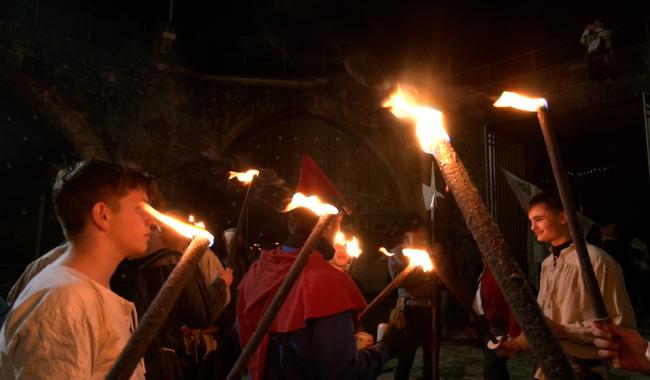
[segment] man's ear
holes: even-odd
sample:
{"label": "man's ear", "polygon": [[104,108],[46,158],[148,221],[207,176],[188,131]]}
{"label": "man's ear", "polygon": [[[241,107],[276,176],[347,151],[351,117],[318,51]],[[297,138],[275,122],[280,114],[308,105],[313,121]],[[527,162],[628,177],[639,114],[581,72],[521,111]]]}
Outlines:
{"label": "man's ear", "polygon": [[106,203],[102,202],[96,202],[91,209],[91,220],[94,225],[98,228],[103,231],[108,230],[112,216],[112,212]]}
{"label": "man's ear", "polygon": [[562,211],[560,214],[560,221],[563,225],[567,225],[568,223],[568,221],[567,216],[565,211]]}

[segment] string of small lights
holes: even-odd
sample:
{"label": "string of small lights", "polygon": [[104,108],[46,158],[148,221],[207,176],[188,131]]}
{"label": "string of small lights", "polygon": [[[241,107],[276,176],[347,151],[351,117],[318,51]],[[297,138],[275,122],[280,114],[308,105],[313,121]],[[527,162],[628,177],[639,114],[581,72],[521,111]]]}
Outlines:
{"label": "string of small lights", "polygon": [[600,174],[605,173],[615,168],[614,164],[609,166],[594,168],[579,172],[575,172],[567,171],[568,176],[574,176],[579,178],[595,174]]}

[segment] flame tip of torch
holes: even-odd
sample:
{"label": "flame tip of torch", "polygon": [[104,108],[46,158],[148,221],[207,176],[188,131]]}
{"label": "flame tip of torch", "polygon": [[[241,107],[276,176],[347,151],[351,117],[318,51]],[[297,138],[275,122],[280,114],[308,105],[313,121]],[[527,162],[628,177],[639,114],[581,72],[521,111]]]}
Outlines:
{"label": "flame tip of torch", "polygon": [[412,249],[406,248],[402,250],[404,256],[409,257],[409,266],[414,267],[421,266],[423,271],[428,272],[433,271],[433,264],[429,255],[426,251],[419,249]]}
{"label": "flame tip of torch", "polygon": [[198,237],[203,238],[209,241],[209,247],[214,243],[214,236],[205,229],[205,225],[201,222],[190,224],[164,214],[160,212],[148,204],[143,203],[143,210],[152,217],[173,229],[181,235],[191,239]]}
{"label": "flame tip of torch", "polygon": [[358,241],[357,237],[353,236],[348,240],[345,236],[343,232],[339,230],[335,236],[335,244],[343,246],[347,254],[351,257],[358,258],[363,252],[360,247],[359,241]]}
{"label": "flame tip of torch", "polygon": [[548,109],[548,104],[545,98],[536,98],[528,97],[512,91],[503,91],[500,97],[494,102],[493,106],[498,107],[508,107],[531,112],[535,112],[541,109]]}
{"label": "flame tip of torch", "polygon": [[442,112],[432,107],[417,103],[414,96],[407,94],[398,86],[397,90],[393,92],[383,104],[384,108],[389,108],[394,115],[399,118],[407,118],[415,121],[416,133],[418,139],[423,150],[428,153],[433,153],[435,146],[442,141],[449,141],[449,136],[446,132],[443,125],[443,116]]}
{"label": "flame tip of torch", "polygon": [[251,182],[254,178],[254,177],[259,175],[259,170],[254,169],[250,169],[245,172],[241,172],[229,171],[229,180],[236,178],[241,182],[243,183],[247,183]]}
{"label": "flame tip of torch", "polygon": [[317,216],[328,215],[336,215],[340,212],[336,207],[330,204],[322,202],[319,197],[315,195],[307,196],[297,191],[293,196],[291,201],[282,212],[288,212],[293,210],[299,207],[303,207],[308,209],[314,212]]}

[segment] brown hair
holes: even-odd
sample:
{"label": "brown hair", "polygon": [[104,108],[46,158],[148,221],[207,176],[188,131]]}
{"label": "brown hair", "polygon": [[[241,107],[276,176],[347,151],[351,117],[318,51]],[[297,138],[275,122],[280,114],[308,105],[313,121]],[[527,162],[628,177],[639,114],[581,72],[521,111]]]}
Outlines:
{"label": "brown hair", "polygon": [[530,199],[528,203],[528,211],[530,211],[532,207],[540,204],[544,204],[548,208],[553,211],[558,213],[564,211],[562,203],[559,196],[556,192],[550,191],[544,191],[537,194]]}
{"label": "brown hair", "polygon": [[120,162],[114,162],[99,160],[80,161],[73,167],[60,170],[57,175],[53,187],[52,198],[56,215],[67,239],[72,238],[79,234],[85,226],[92,207],[98,202],[104,202],[115,211],[119,211],[119,205],[118,200],[134,189],[140,189],[146,192],[151,199],[157,192],[156,180],[149,174],[133,164]]}
{"label": "brown hair", "polygon": [[319,218],[314,212],[303,207],[299,207],[289,212],[288,219],[288,229],[291,234],[302,235],[306,236],[309,235],[318,222]]}

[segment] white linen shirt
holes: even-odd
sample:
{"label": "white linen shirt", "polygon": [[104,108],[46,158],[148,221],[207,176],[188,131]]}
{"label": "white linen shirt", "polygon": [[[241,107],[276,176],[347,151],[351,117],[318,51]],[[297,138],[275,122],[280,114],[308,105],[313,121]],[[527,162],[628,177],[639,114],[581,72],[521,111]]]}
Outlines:
{"label": "white linen shirt", "polygon": [[[104,379],[126,344],[137,324],[137,315],[133,304],[78,271],[56,262],[49,265],[28,283],[15,302],[0,332],[0,376],[4,379]],[[130,378],[135,380],[144,379],[144,367],[141,362]]]}

